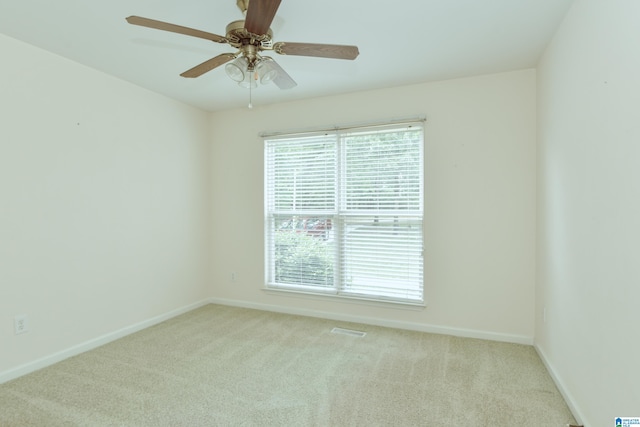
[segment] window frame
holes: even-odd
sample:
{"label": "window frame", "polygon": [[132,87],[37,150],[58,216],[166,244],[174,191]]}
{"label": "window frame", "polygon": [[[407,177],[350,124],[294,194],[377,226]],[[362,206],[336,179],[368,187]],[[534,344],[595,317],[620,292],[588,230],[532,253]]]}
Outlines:
{"label": "window frame", "polygon": [[[400,122],[390,122],[381,124],[345,127],[316,131],[262,135],[265,152],[264,164],[265,182],[264,200],[265,204],[264,226],[265,248],[265,291],[288,292],[312,295],[398,304],[425,307],[424,287],[424,171],[425,159],[424,152],[425,140],[424,119]],[[408,130],[419,130],[418,156],[419,160],[418,197],[418,209],[408,209],[404,211],[396,209],[359,211],[346,209],[345,198],[345,158],[343,138],[355,132],[399,132]],[[419,297],[414,296],[403,298],[396,296],[386,296],[378,294],[353,292],[346,290],[345,282],[342,276],[344,272],[344,224],[355,218],[372,216],[375,212],[381,217],[398,219],[399,217],[416,223],[419,233]],[[335,136],[336,166],[334,210],[281,211],[269,208],[275,202],[269,198],[274,196],[269,187],[271,183],[269,175],[271,170],[269,153],[270,141],[283,139],[285,140],[318,136],[318,135]],[[295,214],[307,217],[324,217],[333,224],[335,260],[335,265],[333,270],[334,278],[331,286],[324,287],[313,285],[278,283],[275,279],[274,266],[276,228],[276,219]]]}

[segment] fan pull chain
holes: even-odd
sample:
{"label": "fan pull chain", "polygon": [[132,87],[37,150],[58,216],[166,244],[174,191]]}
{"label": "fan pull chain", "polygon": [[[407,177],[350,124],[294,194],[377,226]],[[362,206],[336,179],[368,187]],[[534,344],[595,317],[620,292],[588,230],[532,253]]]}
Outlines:
{"label": "fan pull chain", "polygon": [[[252,86],[253,85],[249,84],[249,101],[248,108],[251,109],[253,108],[252,101]],[[252,77],[253,79],[253,76]]]}

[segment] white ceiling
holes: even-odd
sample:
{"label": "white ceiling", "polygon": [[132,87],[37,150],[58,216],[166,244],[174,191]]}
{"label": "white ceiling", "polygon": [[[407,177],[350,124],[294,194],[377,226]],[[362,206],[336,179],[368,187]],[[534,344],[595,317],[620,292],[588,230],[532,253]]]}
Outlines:
{"label": "white ceiling", "polygon": [[[358,45],[361,55],[354,61],[271,54],[298,84],[294,89],[280,90],[271,83],[253,90],[253,104],[266,104],[328,95],[535,67],[542,52],[573,0],[405,0],[401,1],[343,0],[283,0],[272,25],[275,41]],[[227,23],[243,18],[234,0],[0,0],[0,32],[159,93],[209,111],[214,111],[247,106],[248,90],[240,87],[227,77],[222,66],[194,80],[180,77],[180,73],[220,53],[236,51],[229,46],[187,36],[128,24],[124,17],[136,15],[224,35]]]}

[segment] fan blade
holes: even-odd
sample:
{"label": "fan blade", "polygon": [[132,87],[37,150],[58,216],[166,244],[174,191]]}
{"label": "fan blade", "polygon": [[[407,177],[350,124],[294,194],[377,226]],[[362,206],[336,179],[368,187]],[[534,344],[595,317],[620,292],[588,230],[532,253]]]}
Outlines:
{"label": "fan blade", "polygon": [[270,26],[274,18],[281,1],[282,0],[250,0],[246,16],[244,28],[251,33],[259,35],[267,34]]}
{"label": "fan blade", "polygon": [[223,53],[196,66],[180,74],[182,77],[193,78],[198,77],[207,72],[212,70],[217,67],[235,58],[236,55],[228,53]]}
{"label": "fan blade", "polygon": [[142,17],[136,16],[131,16],[126,18],[127,22],[131,24],[177,33],[209,40],[220,43],[225,43],[228,41],[224,37],[214,34],[190,28]]}
{"label": "fan blade", "polygon": [[298,85],[275,60],[271,59],[271,63],[273,67],[278,73],[276,77],[275,77],[273,81],[275,85],[284,90],[293,88]]}
{"label": "fan blade", "polygon": [[329,58],[353,60],[359,55],[358,46],[321,44],[301,43],[278,42],[273,45],[273,50],[280,54]]}

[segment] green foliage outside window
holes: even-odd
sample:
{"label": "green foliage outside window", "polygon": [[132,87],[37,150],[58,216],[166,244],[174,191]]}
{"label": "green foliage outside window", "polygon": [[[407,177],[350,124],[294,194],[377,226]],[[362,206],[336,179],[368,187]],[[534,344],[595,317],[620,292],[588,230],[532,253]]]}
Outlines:
{"label": "green foliage outside window", "polygon": [[276,282],[280,283],[299,284],[321,286],[333,286],[333,259],[330,249],[322,238],[312,236],[304,232],[298,232],[290,230],[283,230],[275,234],[275,250]]}

